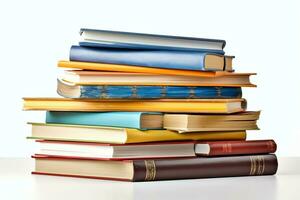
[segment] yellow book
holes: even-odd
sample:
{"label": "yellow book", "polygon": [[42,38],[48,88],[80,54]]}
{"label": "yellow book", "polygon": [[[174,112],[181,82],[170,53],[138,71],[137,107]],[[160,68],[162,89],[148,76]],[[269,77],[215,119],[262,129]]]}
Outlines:
{"label": "yellow book", "polygon": [[56,98],[24,98],[23,110],[37,110],[60,111],[129,111],[159,112],[193,113],[232,113],[244,111],[246,107],[246,101],[243,99],[159,99],[151,100],[147,99],[137,100],[130,100],[126,99],[122,100],[106,99],[78,99]]}
{"label": "yellow book", "polygon": [[34,139],[56,140],[63,141],[69,141],[92,142],[119,144],[133,143],[150,142],[169,141],[192,140],[246,140],[246,131],[228,131],[206,132],[198,132],[182,134],[175,131],[165,130],[148,130],[144,131],[136,129],[120,128],[111,127],[91,126],[74,125],[64,124],[57,124],[35,123],[30,123],[32,126],[32,135],[27,138]]}
{"label": "yellow book", "polygon": [[125,72],[146,73],[154,74],[175,75],[191,76],[204,77],[213,77],[221,75],[228,72],[214,72],[204,71],[206,72],[200,71],[186,70],[170,69],[166,69],[154,68],[137,66],[125,65],[112,64],[100,63],[85,62],[67,61],[59,61],[58,63],[58,67],[75,69],[90,70],[108,71]]}

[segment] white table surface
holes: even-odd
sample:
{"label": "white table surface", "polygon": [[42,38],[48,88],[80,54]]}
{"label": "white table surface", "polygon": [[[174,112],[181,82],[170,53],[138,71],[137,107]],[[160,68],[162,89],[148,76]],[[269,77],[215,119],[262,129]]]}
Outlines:
{"label": "white table surface", "polygon": [[57,200],[62,199],[69,200],[82,200],[95,199],[99,200],[122,199],[122,200],[133,199],[141,200],[146,199],[161,199],[165,200],[170,199],[174,200],[181,199],[205,199],[232,200],[236,199],[251,200],[259,199],[266,200],[280,199],[293,200],[300,200],[300,158],[279,158],[279,169],[276,176],[222,178],[208,179],[183,180],[133,183],[129,182],[105,181],[100,180],[36,175],[29,174],[33,168],[34,164],[33,160],[22,158],[0,158],[0,200],[24,199],[33,200],[39,199],[46,200]]}

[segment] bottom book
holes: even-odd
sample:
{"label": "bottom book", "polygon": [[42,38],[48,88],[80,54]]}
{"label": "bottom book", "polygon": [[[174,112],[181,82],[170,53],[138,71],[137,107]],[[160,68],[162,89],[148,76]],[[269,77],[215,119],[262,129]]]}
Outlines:
{"label": "bottom book", "polygon": [[138,160],[124,160],[116,161],[112,160],[90,159],[80,159],[44,156],[33,156],[35,159],[35,170],[32,174],[39,174],[65,176],[88,178],[92,178],[129,181],[151,181],[162,180],[183,179],[206,178],[224,177],[245,176],[268,175],[272,175],[276,173],[278,166],[276,155],[272,154],[267,154],[265,155],[241,156],[213,157],[211,158],[189,158]]}

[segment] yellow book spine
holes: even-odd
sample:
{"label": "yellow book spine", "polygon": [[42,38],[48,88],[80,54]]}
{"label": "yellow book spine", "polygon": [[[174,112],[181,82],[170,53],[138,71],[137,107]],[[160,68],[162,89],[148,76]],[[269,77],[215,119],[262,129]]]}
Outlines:
{"label": "yellow book spine", "polygon": [[64,111],[137,111],[160,112],[196,112],[219,113],[227,113],[227,107],[225,103],[219,102],[200,102],[202,103],[194,102],[140,102],[136,101],[120,102],[102,102],[88,101],[84,102],[76,101],[53,101],[49,102],[45,101],[41,102],[29,101],[24,101],[24,110],[41,110]]}
{"label": "yellow book spine", "polygon": [[174,131],[166,130],[152,130],[142,131],[134,129],[126,129],[127,131],[127,139],[126,143],[133,143],[148,142],[169,141],[191,140],[245,140],[246,138],[246,131],[232,131],[210,132],[197,132],[182,134]]}

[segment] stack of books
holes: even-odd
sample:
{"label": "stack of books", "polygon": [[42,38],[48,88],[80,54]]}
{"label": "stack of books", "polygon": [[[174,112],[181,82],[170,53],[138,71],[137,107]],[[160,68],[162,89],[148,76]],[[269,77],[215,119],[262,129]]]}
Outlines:
{"label": "stack of books", "polygon": [[71,46],[69,61],[58,61],[58,67],[63,68],[64,72],[58,76],[57,93],[65,98],[24,98],[24,110],[46,110],[46,123],[31,123],[33,133],[29,137],[40,144],[40,150],[32,156],[35,160],[34,174],[41,174],[116,180],[139,181],[244,176],[271,175],[277,171],[276,144],[273,140],[246,140],[246,130],[258,130],[257,123],[260,111],[246,111],[246,100],[242,98],[242,87],[255,87],[248,78],[256,73],[235,73],[232,63],[234,56],[226,56],[224,51],[225,41],[221,40],[157,35],[85,29],[80,30],[81,39],[78,46]]}

